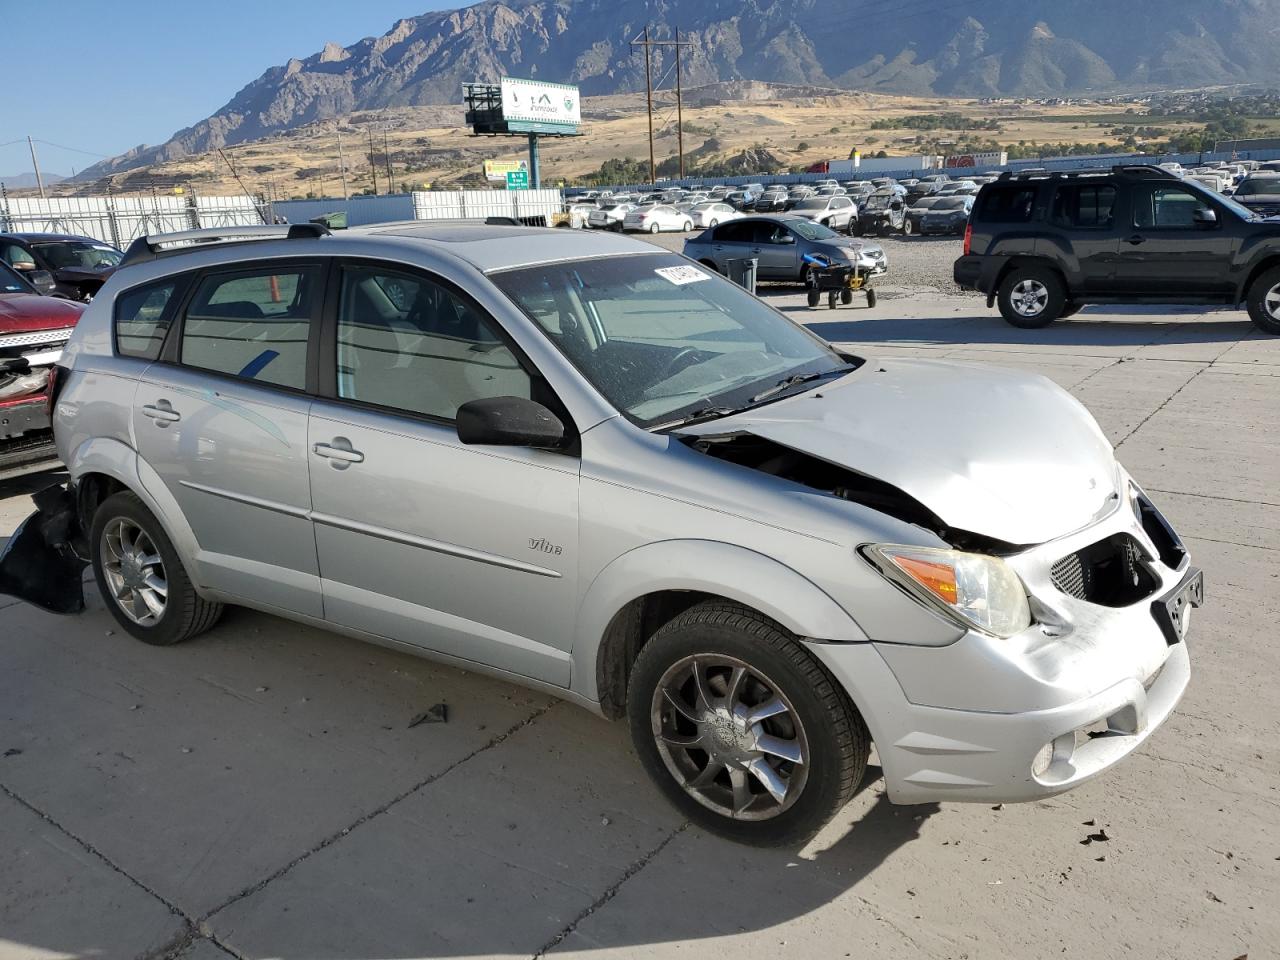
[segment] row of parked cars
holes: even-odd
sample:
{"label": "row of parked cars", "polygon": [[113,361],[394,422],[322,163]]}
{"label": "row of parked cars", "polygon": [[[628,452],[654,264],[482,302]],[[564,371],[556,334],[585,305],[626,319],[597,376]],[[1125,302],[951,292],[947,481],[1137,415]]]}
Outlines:
{"label": "row of parked cars", "polygon": [[[689,232],[695,229],[709,229],[744,215],[786,213],[850,235],[894,233],[963,232],[962,224],[957,228],[957,213],[972,208],[964,199],[973,197],[990,176],[953,180],[942,173],[918,179],[875,178],[863,181],[824,180],[806,184],[748,184],[737,187],[718,185],[702,190],[668,188],[642,193],[584,191],[572,196],[568,206],[571,226],[634,232]],[[935,206],[940,207],[934,217],[925,214]]]}

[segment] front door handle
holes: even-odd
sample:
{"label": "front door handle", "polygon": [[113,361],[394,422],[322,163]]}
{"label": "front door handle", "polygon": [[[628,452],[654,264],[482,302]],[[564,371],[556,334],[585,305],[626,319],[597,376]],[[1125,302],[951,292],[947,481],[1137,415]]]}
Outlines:
{"label": "front door handle", "polygon": [[143,415],[154,420],[157,427],[164,428],[170,423],[181,421],[181,415],[173,409],[169,401],[162,399],[153,404],[144,405],[141,410]]}
{"label": "front door handle", "polygon": [[1146,242],[1146,238],[1140,235],[1135,235],[1126,239],[1124,242],[1134,246],[1140,245]]}
{"label": "front door handle", "polygon": [[317,443],[313,445],[313,452],[318,456],[330,460],[332,466],[336,469],[347,469],[350,465],[364,462],[364,454],[354,449],[348,439],[344,437],[336,437],[329,443]]}

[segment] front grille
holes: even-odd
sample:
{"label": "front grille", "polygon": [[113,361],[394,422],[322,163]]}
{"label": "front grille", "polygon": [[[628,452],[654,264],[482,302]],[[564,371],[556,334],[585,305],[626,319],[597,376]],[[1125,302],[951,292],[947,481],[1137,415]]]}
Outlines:
{"label": "front grille", "polygon": [[1149,597],[1158,586],[1158,581],[1147,567],[1143,554],[1136,540],[1126,534],[1119,534],[1070,554],[1055,562],[1050,569],[1051,581],[1058,590],[1077,599],[1110,607],[1128,606]]}

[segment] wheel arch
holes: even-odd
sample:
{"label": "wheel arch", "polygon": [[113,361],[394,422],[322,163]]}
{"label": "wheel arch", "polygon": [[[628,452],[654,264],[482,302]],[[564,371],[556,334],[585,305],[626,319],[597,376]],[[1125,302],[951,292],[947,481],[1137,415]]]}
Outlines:
{"label": "wheel arch", "polygon": [[1273,254],[1262,259],[1252,268],[1244,281],[1237,290],[1235,300],[1236,305],[1244,303],[1247,299],[1250,291],[1257,280],[1265,273],[1280,266],[1280,254]]}
{"label": "wheel arch", "polygon": [[1062,284],[1068,299],[1072,299],[1071,294],[1071,288],[1066,274],[1061,265],[1049,258],[1030,255],[1016,255],[1008,258],[1008,262],[1002,265],[995,275],[987,294],[989,307],[994,305],[1000,289],[1008,275],[1016,269],[1023,267],[1035,267],[1047,269],[1057,275]]}
{"label": "wheel arch", "polygon": [[739,546],[713,541],[666,541],[635,549],[611,562],[591,583],[580,608],[573,652],[574,692],[599,703],[602,714],[616,719],[625,708],[627,683],[635,658],[647,640],[675,616],[697,603],[714,598],[743,605],[798,637],[831,641],[859,642],[868,639],[845,611],[814,583],[772,558]]}

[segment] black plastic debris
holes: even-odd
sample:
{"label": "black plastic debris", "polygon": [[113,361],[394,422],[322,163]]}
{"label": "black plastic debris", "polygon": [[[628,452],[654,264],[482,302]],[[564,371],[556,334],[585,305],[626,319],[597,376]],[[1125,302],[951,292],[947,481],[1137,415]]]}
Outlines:
{"label": "black plastic debris", "polygon": [[72,543],[80,534],[74,496],[69,487],[57,484],[32,496],[38,510],[22,523],[0,553],[0,592],[24,600],[53,613],[74,614],[84,611],[82,573],[88,563],[79,557]]}
{"label": "black plastic debris", "polygon": [[1106,833],[1104,829],[1099,829],[1098,832],[1087,835],[1085,839],[1078,842],[1082,845],[1089,845],[1095,842],[1107,842],[1110,838]]}
{"label": "black plastic debris", "polygon": [[425,723],[447,723],[447,705],[443,702],[430,707],[425,711],[415,716],[410,722],[408,726],[412,728]]}

